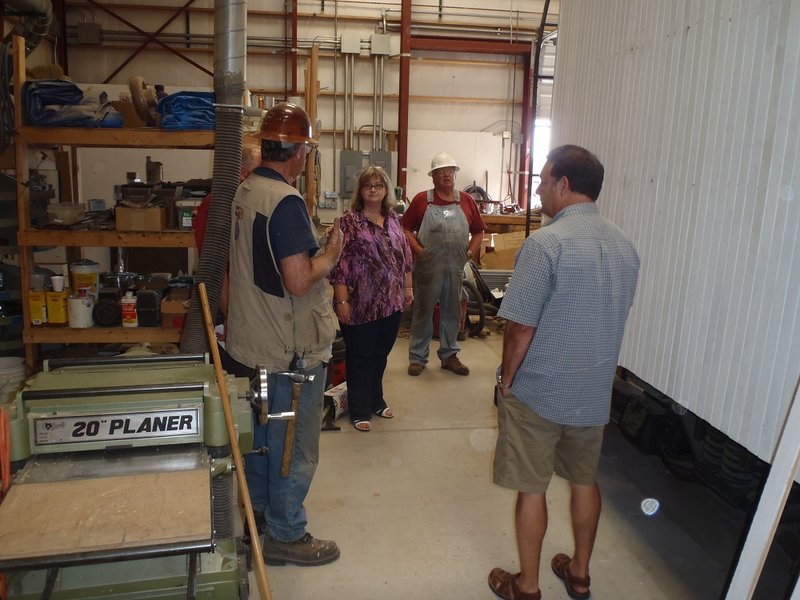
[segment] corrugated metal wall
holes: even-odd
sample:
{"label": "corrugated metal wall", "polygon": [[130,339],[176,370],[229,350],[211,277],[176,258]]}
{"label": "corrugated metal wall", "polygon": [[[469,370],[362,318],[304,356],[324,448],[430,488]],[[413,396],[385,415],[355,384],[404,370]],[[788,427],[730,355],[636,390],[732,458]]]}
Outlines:
{"label": "corrugated metal wall", "polygon": [[599,201],[601,210],[634,238],[642,259],[639,289],[619,363],[763,458],[770,461],[800,369],[800,2],[741,0],[566,0],[562,1],[554,98],[553,145],[576,142],[595,151],[606,166],[606,182]]}

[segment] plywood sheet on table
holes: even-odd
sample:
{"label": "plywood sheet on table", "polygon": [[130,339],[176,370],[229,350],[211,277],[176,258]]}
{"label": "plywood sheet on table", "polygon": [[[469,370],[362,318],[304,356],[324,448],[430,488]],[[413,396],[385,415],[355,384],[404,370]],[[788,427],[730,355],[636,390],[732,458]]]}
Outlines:
{"label": "plywood sheet on table", "polygon": [[94,552],[106,550],[207,540],[211,538],[211,510],[209,472],[206,468],[184,471],[151,473],[127,476],[14,485],[0,507],[0,560]]}

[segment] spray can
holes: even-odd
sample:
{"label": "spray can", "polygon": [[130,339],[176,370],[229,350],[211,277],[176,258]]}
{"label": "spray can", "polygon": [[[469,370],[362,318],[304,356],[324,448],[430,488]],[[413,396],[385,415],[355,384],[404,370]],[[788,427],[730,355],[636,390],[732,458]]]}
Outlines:
{"label": "spray can", "polygon": [[121,300],[121,305],[122,327],[138,327],[138,318],[136,308],[136,299],[134,296],[132,291],[128,291],[125,296]]}

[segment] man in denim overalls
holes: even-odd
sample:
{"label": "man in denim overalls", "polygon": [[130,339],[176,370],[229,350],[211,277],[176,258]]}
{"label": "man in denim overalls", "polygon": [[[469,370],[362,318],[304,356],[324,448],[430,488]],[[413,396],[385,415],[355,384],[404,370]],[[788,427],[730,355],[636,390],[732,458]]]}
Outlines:
{"label": "man in denim overalls", "polygon": [[435,188],[417,194],[401,220],[410,244],[415,260],[413,276],[414,304],[410,336],[408,375],[419,376],[428,361],[430,343],[433,332],[432,318],[437,301],[440,308],[440,344],[438,354],[442,368],[463,376],[469,375],[469,370],[458,358],[459,347],[457,338],[461,313],[461,294],[464,266],[469,258],[478,256],[485,226],[473,197],[455,188],[456,173],[459,169],[454,157],[442,152],[432,158],[430,174]]}

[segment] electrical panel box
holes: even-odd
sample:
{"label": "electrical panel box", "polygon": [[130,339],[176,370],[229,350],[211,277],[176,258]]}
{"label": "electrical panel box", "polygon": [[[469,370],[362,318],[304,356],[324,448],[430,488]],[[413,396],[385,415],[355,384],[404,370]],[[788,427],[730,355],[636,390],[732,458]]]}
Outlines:
{"label": "electrical panel box", "polygon": [[77,42],[83,44],[98,45],[102,43],[102,28],[100,24],[92,22],[83,22],[77,24],[76,28]]}
{"label": "electrical panel box", "polygon": [[359,35],[355,33],[343,33],[341,36],[341,52],[344,54],[360,54],[361,50],[361,39]]}
{"label": "electrical panel box", "polygon": [[391,179],[392,171],[392,155],[390,151],[378,150],[374,149],[370,151],[369,158],[369,164],[373,166],[378,166],[384,169]]}
{"label": "electrical panel box", "polygon": [[339,196],[338,192],[334,191],[325,191],[322,196],[318,201],[318,208],[334,209],[338,208],[338,204]]}
{"label": "electrical panel box", "polygon": [[353,194],[356,181],[356,177],[362,166],[363,157],[361,151],[349,150],[340,150],[340,196],[346,199],[350,198]]}
{"label": "electrical panel box", "polygon": [[388,34],[373,33],[371,36],[370,50],[372,55],[390,55],[391,51],[391,36]]}

